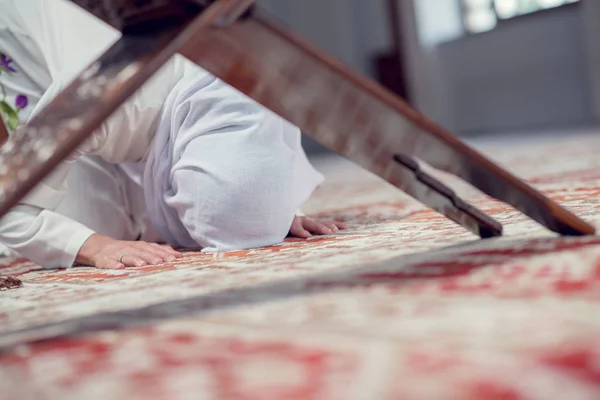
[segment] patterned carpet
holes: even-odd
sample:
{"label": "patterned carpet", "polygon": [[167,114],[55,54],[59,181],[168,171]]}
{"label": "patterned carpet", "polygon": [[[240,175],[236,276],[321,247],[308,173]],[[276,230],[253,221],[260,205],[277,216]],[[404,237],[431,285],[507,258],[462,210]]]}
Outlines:
{"label": "patterned carpet", "polygon": [[[181,263],[116,271],[102,271],[86,268],[46,272],[24,260],[6,260],[0,274],[18,276],[25,286],[0,293],[0,399],[422,399],[600,399],[600,238],[558,238],[504,204],[494,201],[460,183],[455,185],[469,200],[505,224],[505,238],[482,241],[370,175],[344,161],[329,159],[316,163],[329,179],[304,209],[312,216],[344,218],[352,228],[335,236],[292,241],[270,248],[213,255],[189,253]],[[600,227],[600,133],[526,142],[507,140],[479,144],[483,151],[586,220]]]}

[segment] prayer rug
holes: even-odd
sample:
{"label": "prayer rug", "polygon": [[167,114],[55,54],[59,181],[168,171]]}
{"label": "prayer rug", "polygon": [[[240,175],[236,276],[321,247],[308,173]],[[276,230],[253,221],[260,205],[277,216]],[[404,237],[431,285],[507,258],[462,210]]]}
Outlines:
{"label": "prayer rug", "polygon": [[[0,399],[433,399],[600,399],[600,237],[559,238],[503,203],[491,199],[449,176],[442,177],[467,199],[505,225],[505,237],[483,241],[347,161],[329,158],[314,161],[328,179],[304,208],[307,214],[323,218],[341,218],[350,224],[350,230],[306,241],[292,239],[274,247],[210,255],[193,252],[177,263],[116,271],[75,268],[67,270],[44,270],[25,260],[4,259],[0,274],[22,279],[23,287],[0,291]],[[486,154],[582,218],[600,228],[600,132],[528,140],[504,139],[476,143]]]}

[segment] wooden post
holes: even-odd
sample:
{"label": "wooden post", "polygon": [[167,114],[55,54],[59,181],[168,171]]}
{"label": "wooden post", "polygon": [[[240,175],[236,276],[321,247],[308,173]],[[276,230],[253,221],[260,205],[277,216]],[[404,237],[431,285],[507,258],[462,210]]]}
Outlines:
{"label": "wooden post", "polygon": [[4,144],[8,138],[8,132],[4,123],[1,116],[0,117],[0,146]]}

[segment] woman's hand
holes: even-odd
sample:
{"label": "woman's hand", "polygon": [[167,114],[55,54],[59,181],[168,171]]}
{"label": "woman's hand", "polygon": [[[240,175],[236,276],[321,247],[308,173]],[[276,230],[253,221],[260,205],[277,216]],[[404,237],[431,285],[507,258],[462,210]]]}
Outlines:
{"label": "woman's hand", "polygon": [[78,264],[94,266],[101,269],[122,269],[126,267],[139,267],[149,265],[155,265],[176,260],[182,257],[181,253],[176,251],[170,246],[162,245],[140,241],[126,241],[116,240],[109,237],[97,234],[93,234],[84,244],[77,255],[76,261]]}
{"label": "woman's hand", "polygon": [[346,229],[348,228],[347,224],[338,221],[328,222],[321,222],[305,216],[295,216],[290,229],[290,234],[300,238],[311,238],[313,234],[320,235],[329,235],[337,232],[341,229]]}

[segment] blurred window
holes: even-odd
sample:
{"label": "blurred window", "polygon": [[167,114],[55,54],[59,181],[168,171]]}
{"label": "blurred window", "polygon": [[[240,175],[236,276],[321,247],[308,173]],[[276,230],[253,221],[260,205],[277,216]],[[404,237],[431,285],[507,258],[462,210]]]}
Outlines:
{"label": "blurred window", "polygon": [[466,31],[472,33],[478,33],[488,31],[494,28],[499,21],[508,19],[542,10],[558,7],[566,4],[578,2],[580,0],[461,0],[463,8],[463,18]]}

